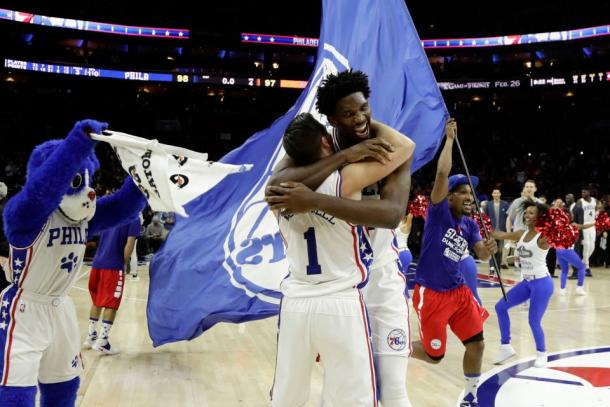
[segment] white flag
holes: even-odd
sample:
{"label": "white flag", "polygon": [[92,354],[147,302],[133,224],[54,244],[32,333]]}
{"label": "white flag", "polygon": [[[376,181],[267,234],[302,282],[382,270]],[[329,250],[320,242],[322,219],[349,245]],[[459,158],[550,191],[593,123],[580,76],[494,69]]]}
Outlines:
{"label": "white flag", "polygon": [[207,161],[208,155],[181,148],[160,143],[156,140],[150,140],[124,133],[112,131],[105,131],[103,135],[91,134],[92,139],[109,143],[116,152],[123,167],[131,176],[135,183],[146,197],[153,211],[168,211],[175,212],[183,216],[188,216],[182,206],[211,189],[229,174],[247,171],[252,168],[252,164],[233,165]]}

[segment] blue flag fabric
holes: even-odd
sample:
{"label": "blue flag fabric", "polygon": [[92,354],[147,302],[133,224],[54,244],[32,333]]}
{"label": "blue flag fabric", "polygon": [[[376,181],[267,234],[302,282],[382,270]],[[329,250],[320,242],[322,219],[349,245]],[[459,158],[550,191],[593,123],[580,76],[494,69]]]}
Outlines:
{"label": "blue flag fabric", "polygon": [[411,171],[417,170],[433,158],[442,140],[447,111],[427,58],[403,0],[323,0],[322,26],[316,66],[307,86],[293,107],[267,129],[253,135],[239,148],[229,153],[220,161],[233,164],[254,163],[252,171],[228,176],[212,190],[186,205],[190,218],[179,218],[161,250],[155,255],[150,268],[150,286],[147,312],[149,332],[155,346],[180,340],[192,339],[219,322],[242,322],[277,315],[280,300],[279,285],[288,272],[282,239],[275,219],[264,202],[264,187],[274,167],[284,155],[281,140],[285,128],[297,113],[308,111],[327,124],[327,120],[315,111],[315,91],[326,75],[352,68],[368,73],[371,89],[370,103],[373,117],[403,132],[417,143]]}

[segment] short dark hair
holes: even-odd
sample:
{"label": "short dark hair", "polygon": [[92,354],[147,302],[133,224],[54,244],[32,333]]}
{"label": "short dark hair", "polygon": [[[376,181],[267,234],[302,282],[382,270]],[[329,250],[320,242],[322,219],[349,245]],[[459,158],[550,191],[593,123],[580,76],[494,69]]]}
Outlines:
{"label": "short dark hair", "polygon": [[528,207],[534,206],[537,208],[539,216],[547,212],[550,208],[550,206],[544,203],[543,203],[529,199],[525,199],[521,204],[521,208],[523,212],[523,216],[525,216],[525,212]]}
{"label": "short dark hair", "polygon": [[289,124],[286,129],[283,136],[283,146],[287,154],[294,160],[297,165],[306,165],[317,161],[320,157],[320,151],[321,137],[325,136],[328,134],[324,125],[317,120],[309,113],[301,113],[294,118]]}
{"label": "short dark hair", "polygon": [[368,77],[363,71],[354,71],[350,69],[336,74],[330,74],[323,80],[317,91],[317,97],[316,108],[320,113],[328,116],[335,113],[337,102],[343,98],[354,93],[361,92],[367,100],[370,95],[370,89],[368,81]]}
{"label": "short dark hair", "polygon": [[528,183],[532,183],[532,184],[536,185],[536,182],[532,179],[528,179],[524,182],[523,186],[524,186]]}

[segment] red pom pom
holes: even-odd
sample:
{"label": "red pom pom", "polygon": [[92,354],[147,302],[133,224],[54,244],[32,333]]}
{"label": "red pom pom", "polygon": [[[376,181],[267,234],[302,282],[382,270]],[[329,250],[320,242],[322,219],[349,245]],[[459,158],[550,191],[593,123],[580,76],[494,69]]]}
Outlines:
{"label": "red pom pom", "polygon": [[543,237],[545,237],[551,247],[561,249],[566,249],[571,247],[576,241],[579,235],[579,231],[577,227],[571,224],[571,220],[566,212],[559,208],[550,208],[549,211],[538,216],[535,225],[537,231],[541,233]]}
{"label": "red pom pom", "polygon": [[429,204],[429,200],[426,196],[422,195],[418,195],[408,203],[407,211],[414,217],[419,217],[426,218],[426,214]]}
{"label": "red pom pom", "polygon": [[[482,226],[480,218],[476,213],[475,215],[474,213],[469,216],[476,221],[479,227],[481,236],[484,240],[486,237],[483,225]],[[490,233],[493,231],[491,221],[489,217],[486,213],[481,213],[486,230]]]}
{"label": "red pom pom", "polygon": [[597,215],[595,222],[595,228],[597,232],[603,232],[609,230],[610,230],[610,217],[609,217],[607,212],[603,211]]}

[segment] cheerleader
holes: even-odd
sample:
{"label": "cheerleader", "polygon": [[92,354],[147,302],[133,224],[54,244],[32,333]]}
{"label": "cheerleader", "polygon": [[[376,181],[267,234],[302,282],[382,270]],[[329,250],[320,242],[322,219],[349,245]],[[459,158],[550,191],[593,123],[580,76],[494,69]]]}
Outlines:
{"label": "cheerleader", "polygon": [[[560,290],[560,295],[563,296],[566,294],[566,285],[570,265],[576,269],[578,277],[576,292],[576,295],[586,295],[584,288],[584,283],[586,268],[585,264],[574,249],[574,244],[568,249],[556,249],[557,259],[561,269]],[[553,207],[561,209],[566,207],[561,199],[556,199],[553,203]],[[586,224],[581,226],[583,229],[594,226],[594,224]]]}
{"label": "cheerleader", "polygon": [[526,229],[512,232],[502,232],[496,231],[491,234],[496,240],[512,240],[517,241],[516,250],[524,279],[507,293],[507,300],[500,299],[495,307],[501,333],[501,346],[494,363],[499,364],[517,354],[510,344],[510,318],[508,313],[509,309],[530,299],[529,316],[529,322],[536,345],[537,355],[534,365],[536,367],[544,367],[547,363],[547,358],[544,333],[542,327],[541,322],[553,292],[553,283],[546,265],[546,258],[549,247],[547,240],[535,228],[537,217],[548,211],[549,207],[545,204],[526,199],[522,204]]}

